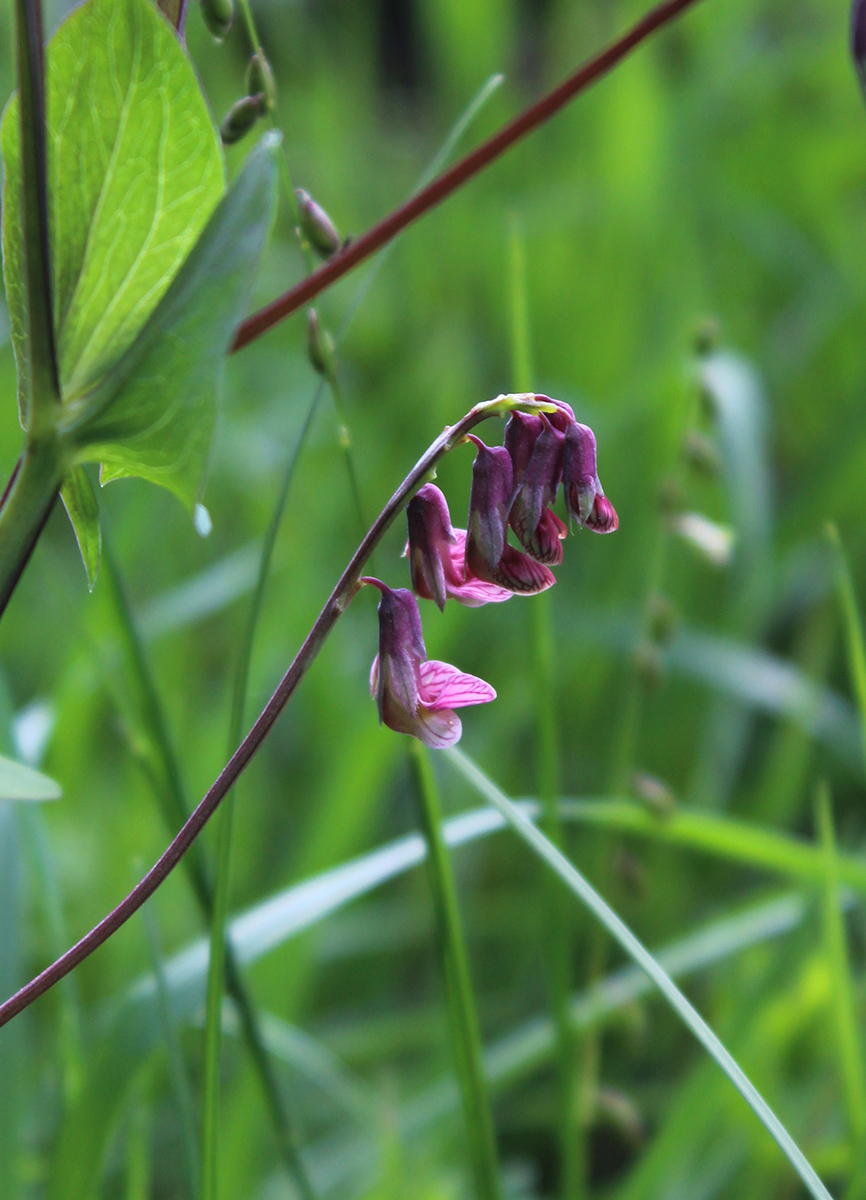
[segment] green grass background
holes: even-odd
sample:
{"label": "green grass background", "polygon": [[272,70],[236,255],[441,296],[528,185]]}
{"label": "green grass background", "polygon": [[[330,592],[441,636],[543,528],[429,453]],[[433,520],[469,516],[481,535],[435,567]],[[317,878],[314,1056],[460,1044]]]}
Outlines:
{"label": "green grass background", "polygon": [[[830,781],[840,849],[856,856],[864,842],[864,767],[823,525],[837,521],[861,594],[866,570],[866,112],[847,52],[848,10],[839,0],[708,0],[405,235],[352,324],[339,365],[365,509],[376,512],[427,444],[472,404],[512,387],[508,237],[515,216],[524,235],[536,389],[567,401],[598,433],[601,477],[622,522],[614,538],[571,537],[551,602],[563,795],[606,797],[637,768],[665,779],[684,807],[813,839],[816,782]],[[405,196],[461,111],[492,71],[508,76],[463,143],[487,134],[643,11],[636,2],[447,0],[267,3],[254,9],[279,82],[278,118],[294,180],[323,203],[345,233],[360,233]],[[0,629],[5,739],[50,720],[43,767],[63,784],[64,800],[34,812],[0,805],[0,979],[5,996],[94,923],[126,892],[167,841],[143,761],[149,752],[104,576],[90,597],[68,523],[56,512]],[[469,1187],[457,1110],[422,1123],[419,1106],[451,1071],[426,879],[417,869],[275,948],[249,971],[259,1007],[315,1038],[315,1067],[279,1064],[278,1073],[322,1188],[335,1196],[462,1197]],[[106,527],[138,614],[191,799],[201,795],[224,761],[232,676],[259,544],[315,386],[298,315],[229,362],[206,496],[214,533],[202,541],[172,497],[132,480],[100,493]],[[796,928],[687,977],[686,990],[840,1197],[857,1156],[833,1022],[838,967],[821,927],[821,886],[661,840],[568,824],[567,851],[651,949],[799,887],[804,903]],[[110,1025],[111,1006],[153,962],[144,921],[137,917],[59,989],[0,1034],[0,1198],[189,1195],[175,1070],[182,1061],[197,1107],[201,1036],[194,1013],[177,1024],[180,1057],[164,1024],[146,1041],[141,1013]],[[237,791],[231,909],[237,911],[418,826],[402,739],[378,727],[366,682],[377,639],[373,596],[359,596]],[[590,1195],[627,1200],[800,1196],[789,1166],[720,1073],[656,998],[643,994],[615,1010],[591,1044],[603,1093],[589,1127]],[[249,718],[270,694],[359,538],[332,404],[324,397],[295,477],[253,655]],[[501,832],[456,852],[455,861],[485,1044],[492,1047],[548,1012],[543,871],[512,836]],[[492,681],[499,700],[465,714],[463,747],[511,796],[533,796],[537,782],[529,600],[477,610],[423,608],[428,651]],[[497,1085],[494,1108],[507,1192],[550,1195],[556,1188],[555,1090],[549,1057]],[[224,1044],[219,1194],[267,1199],[287,1194],[257,1083],[236,1038]],[[247,47],[241,26],[216,47],[192,6],[188,42],[218,120],[242,90]],[[664,531],[670,494],[738,530],[732,567],[714,568]],[[203,932],[186,879],[177,871],[149,907],[166,956]],[[676,622],[650,689],[633,665],[649,594],[656,587],[670,600]],[[262,303],[301,276],[285,203],[255,289]],[[19,452],[12,351],[0,310],[0,466],[7,475]],[[574,914],[574,973],[580,988],[622,962],[579,911]],[[694,337],[710,316],[720,326],[721,407],[701,399]],[[439,473],[458,524],[467,505],[471,455],[458,449]],[[681,451],[689,427],[716,440],[722,469],[710,478],[690,468]],[[847,915],[856,1011],[863,1022],[863,894]],[[377,553],[374,570],[394,586],[407,585],[400,526]],[[326,293],[319,315],[336,330],[362,278],[363,268]],[[448,813],[480,803],[458,773],[436,760]],[[13,89],[11,5],[0,10],[0,94]],[[203,574],[208,611],[183,609],[177,590]]]}

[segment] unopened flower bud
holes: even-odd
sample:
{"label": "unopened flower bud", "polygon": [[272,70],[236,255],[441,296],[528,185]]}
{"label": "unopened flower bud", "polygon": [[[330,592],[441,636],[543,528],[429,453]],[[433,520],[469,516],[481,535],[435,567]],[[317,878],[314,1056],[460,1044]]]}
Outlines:
{"label": "unopened flower bud", "polygon": [[696,355],[700,357],[707,357],[717,349],[721,335],[721,330],[719,322],[715,317],[707,316],[700,320],[693,333],[693,348]]}
{"label": "unopened flower bud", "polygon": [[246,135],[256,122],[261,112],[261,96],[246,96],[236,102],[229,111],[222,124],[220,130],[223,145],[231,145],[237,143]]}
{"label": "unopened flower bud", "polygon": [[711,477],[717,475],[720,467],[719,453],[713,442],[706,435],[694,430],[687,434],[684,444],[684,451],[689,464],[701,473]]}
{"label": "unopened flower bud", "polygon": [[276,100],[276,89],[273,73],[269,63],[263,52],[257,51],[251,58],[247,68],[246,77],[247,93],[253,96],[260,95],[262,98],[262,111],[270,111],[274,108]]}
{"label": "unopened flower bud", "polygon": [[687,512],[673,518],[672,525],[675,532],[706,560],[714,566],[722,568],[730,566],[733,559],[736,536],[733,529],[713,521],[702,514],[694,512]]}
{"label": "unopened flower bud", "polygon": [[340,249],[341,241],[337,228],[327,212],[302,188],[296,188],[295,193],[298,204],[302,231],[311,245],[322,258],[329,258]]}
{"label": "unopened flower bud", "polygon": [[513,470],[509,453],[505,447],[489,447],[471,433],[468,437],[479,449],[474,463],[466,546],[466,571],[478,579],[523,594],[534,594],[553,585],[555,578],[547,567],[515,549],[507,542],[507,525],[513,497]]}
{"label": "unopened flower bud", "polygon": [[234,16],[234,9],[233,0],[202,0],[201,5],[202,16],[207,27],[211,33],[217,40],[221,40],[228,34],[232,27]]}
{"label": "unopened flower bud", "polygon": [[676,800],[669,787],[661,780],[656,777],[644,772],[635,772],[632,778],[632,789],[636,797],[644,803],[652,812],[661,817],[668,817],[674,813],[676,806]]}
{"label": "unopened flower bud", "polygon": [[635,650],[634,663],[637,674],[644,686],[649,690],[654,690],[662,683],[664,676],[664,668],[661,656],[656,646],[649,642],[641,642]]}
{"label": "unopened flower bud", "polygon": [[333,339],[328,331],[320,326],[316,310],[311,307],[308,312],[307,331],[307,350],[310,363],[320,375],[327,375],[332,363],[335,349]]}
{"label": "unopened flower bud", "polygon": [[667,596],[656,591],[652,596],[649,603],[648,620],[648,627],[649,635],[654,643],[664,646],[670,642],[674,633],[677,619],[674,608]]}

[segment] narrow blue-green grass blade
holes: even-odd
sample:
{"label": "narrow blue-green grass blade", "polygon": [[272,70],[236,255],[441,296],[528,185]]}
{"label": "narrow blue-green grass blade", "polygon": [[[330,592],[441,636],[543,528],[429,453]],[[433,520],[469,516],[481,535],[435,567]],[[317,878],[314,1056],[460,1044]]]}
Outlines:
{"label": "narrow blue-green grass blade", "polygon": [[191,1088],[177,1028],[172,1011],[165,974],[164,961],[156,917],[149,903],[141,909],[156,985],[157,1006],[167,1053],[171,1080],[181,1128],[187,1171],[188,1194],[194,1200],[198,1193],[199,1168],[195,1113]]}
{"label": "narrow blue-green grass blade", "polygon": [[[807,904],[800,894],[787,894],[714,922],[658,950],[655,957],[670,975],[680,978],[727,960],[752,947],[783,936],[802,925],[807,913]],[[557,1035],[554,1023],[547,1014],[531,1018],[487,1048],[484,1060],[491,1088],[497,1093],[519,1084],[549,1063],[556,1051]],[[577,1031],[586,1032],[600,1028],[609,1018],[633,1002],[652,993],[655,987],[640,967],[626,965],[574,996],[571,1003],[571,1018]],[[313,1177],[319,1189],[345,1195],[345,1189],[375,1168],[376,1156],[368,1138],[339,1136],[313,1146],[310,1158]],[[454,1079],[443,1077],[400,1106],[399,1127],[401,1139],[409,1142],[458,1110],[459,1094]],[[708,1071],[704,1081],[715,1078]],[[705,1063],[714,1072],[714,1064]]]}
{"label": "narrow blue-green grass blade", "polygon": [[557,874],[574,894],[589,908],[623,949],[645,972],[675,1011],[728,1077],[773,1137],[815,1200],[832,1200],[829,1193],[797,1145],[721,1042],[673,982],[667,973],[589,883],[518,807],[468,759],[454,748],[445,753],[464,777],[472,781],[519,835]]}
{"label": "narrow blue-green grass blade", "polygon": [[[260,1026],[263,1042],[269,1054],[301,1075],[332,1100],[335,1106],[354,1122],[370,1132],[376,1128],[376,1099],[362,1082],[350,1072],[337,1056],[320,1041],[312,1037],[301,1029],[270,1013],[262,1012],[260,1016]],[[223,1012],[223,1031],[236,1037],[241,1030],[232,1004],[226,1003]]]}
{"label": "narrow blue-green grass blade", "polygon": [[144,637],[150,639],[185,628],[222,611],[254,588],[261,554],[260,546],[253,543],[244,546],[212,564],[199,573],[154,598],[137,613],[136,622]]}
{"label": "narrow blue-green grass blade", "polygon": [[59,799],[63,793],[58,783],[35,769],[4,756],[0,756],[0,801],[46,801]]}
{"label": "narrow blue-green grass blade", "polygon": [[[665,659],[672,672],[708,685],[772,716],[787,717],[795,721],[810,735],[833,751],[844,764],[862,775],[864,769],[859,720],[850,704],[833,689],[817,684],[795,664],[761,648],[698,629],[681,626],[665,651]],[[623,652],[632,653],[640,631],[639,619],[630,615],[586,610],[582,622],[576,623],[571,635],[575,644],[591,643],[595,647],[601,642]]]}
{"label": "narrow blue-green grass blade", "polygon": [[835,525],[827,524],[827,535],[835,551],[835,576],[837,593],[842,614],[849,673],[860,716],[863,754],[866,755],[866,644],[851,572],[841,539]]}
{"label": "narrow blue-green grass blade", "polygon": [[[51,957],[58,958],[70,944],[63,908],[58,867],[46,833],[43,812],[36,806],[24,806],[19,813],[22,846],[26,856],[27,870],[34,882],[34,890],[44,911]],[[59,1030],[60,1052],[63,1065],[63,1095],[66,1103],[73,1103],[78,1094],[83,1080],[82,1016],[80,992],[77,974],[73,972],[60,981],[58,988],[60,999]]]}
{"label": "narrow blue-green grass blade", "polygon": [[848,1195],[851,1200],[862,1194],[864,1181],[863,1158],[866,1148],[866,1081],[859,1023],[854,993],[845,927],[838,903],[838,895],[840,875],[829,786],[821,784],[816,800],[816,815],[825,869],[822,912],[824,949],[833,978],[832,1003],[840,1070],[853,1146],[852,1160],[856,1165]]}

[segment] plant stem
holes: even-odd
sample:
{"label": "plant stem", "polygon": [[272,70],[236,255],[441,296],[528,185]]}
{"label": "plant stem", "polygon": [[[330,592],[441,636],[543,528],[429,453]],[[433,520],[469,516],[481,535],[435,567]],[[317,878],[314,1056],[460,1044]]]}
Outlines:
{"label": "plant stem", "polygon": [[495,1136],[483,1059],[483,1052],[468,961],[451,865],[441,832],[441,805],[428,751],[419,741],[412,739],[409,746],[409,755],[417,790],[422,829],[427,849],[427,865],[436,923],[436,936],[446,996],[451,1039],[461,1091],[467,1138],[477,1200],[500,1200],[501,1194]]}
{"label": "plant stem", "polygon": [[21,198],[27,299],[28,341],[27,351],[29,383],[27,422],[30,437],[40,438],[54,428],[56,407],[61,403],[53,321],[48,214],[46,144],[46,115],[42,15],[40,0],[16,0],[17,62],[21,147]]}
{"label": "plant stem", "polygon": [[338,253],[309,277],[240,324],[231,351],[240,350],[329,286],[450,195],[522,138],[542,124],[572,99],[606,74],[644,40],[693,5],[698,0],[666,0],[649,12],[624,35],[586,63],[563,83],[525,110],[490,139],[477,148],[367,232]]}
{"label": "plant stem", "polygon": [[330,633],[355,594],[365,565],[391,524],[440,459],[462,442],[469,431],[489,417],[503,416],[517,409],[530,412],[552,411],[552,406],[536,402],[532,395],[503,396],[474,406],[457,424],[446,429],[424,453],[394,493],[355,552],[294,659],[258,719],[165,852],[131,892],[79,942],[0,1006],[0,1028],[39,997],[113,935],[159,887],[179,862],[262,745],[282,711],[314,661]]}
{"label": "plant stem", "polygon": [[62,458],[56,438],[48,436],[43,439],[28,438],[20,469],[0,513],[0,616],[3,613],[54,505],[63,476]]}

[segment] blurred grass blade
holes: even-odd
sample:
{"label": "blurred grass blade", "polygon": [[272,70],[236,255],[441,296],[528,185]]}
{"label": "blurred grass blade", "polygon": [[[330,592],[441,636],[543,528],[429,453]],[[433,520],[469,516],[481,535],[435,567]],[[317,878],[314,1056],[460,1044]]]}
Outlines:
{"label": "blurred grass blade", "polygon": [[156,985],[158,1010],[167,1052],[172,1086],[179,1116],[186,1161],[189,1195],[194,1200],[198,1194],[198,1182],[199,1174],[195,1116],[192,1093],[177,1029],[173,1015],[165,977],[164,962],[156,918],[151,904],[147,904],[141,909]]}
{"label": "blurred grass blade", "polygon": [[[349,1072],[343,1064],[323,1043],[308,1035],[301,1029],[270,1013],[261,1012],[260,1025],[263,1041],[268,1053],[306,1078],[357,1124],[370,1132],[375,1126],[375,1100],[364,1084]],[[239,1034],[239,1025],[233,1008],[228,1003],[223,1009],[223,1032],[232,1035]]]}
{"label": "blurred grass blade", "polygon": [[136,620],[143,636],[148,639],[179,630],[222,611],[254,587],[261,553],[260,547],[253,543],[244,546],[212,564],[199,573],[155,597],[137,613]]}
{"label": "blurred grass blade", "polygon": [[501,1193],[497,1147],[483,1062],[483,1052],[475,999],[451,864],[442,834],[441,806],[429,752],[416,738],[409,742],[410,760],[419,801],[419,810],[427,853],[426,857],[436,925],[436,937],[446,998],[453,1055],[460,1085],[467,1141],[475,1186],[476,1200],[499,1200]]}
{"label": "blurred grass blade", "polygon": [[825,876],[822,912],[824,945],[833,980],[832,1001],[840,1068],[853,1147],[852,1159],[856,1166],[847,1196],[852,1200],[862,1195],[864,1183],[864,1153],[866,1149],[866,1081],[860,1032],[844,923],[838,905],[839,877],[835,832],[829,787],[824,783],[819,787],[816,802],[816,819],[824,858]]}
{"label": "blurred grass blade", "polygon": [[[46,834],[42,809],[26,805],[19,814],[21,838],[29,873],[34,882],[34,891],[43,909],[48,935],[48,947],[52,957],[57,958],[70,943],[61,898],[58,867]],[[58,984],[60,1001],[59,1028],[60,1053],[63,1069],[63,1098],[67,1104],[72,1103],[78,1094],[82,1083],[84,1068],[82,1044],[82,1019],[79,980],[74,972]]]}
{"label": "blurred grass blade", "polygon": [[4,756],[0,756],[0,801],[39,801],[56,800],[61,797],[62,791],[59,784],[40,772],[30,767]]}
{"label": "blurred grass blade", "polygon": [[827,535],[835,551],[835,576],[837,593],[842,614],[848,665],[853,690],[856,698],[861,721],[861,732],[863,752],[866,757],[866,646],[860,614],[849,565],[838,530],[831,522],[827,527]]}
{"label": "blurred grass blade", "polygon": [[[583,800],[565,799],[560,803],[564,820],[595,825],[697,851],[745,866],[755,867],[787,876],[802,883],[822,884],[826,874],[824,855],[820,848],[790,835],[703,811],[679,809],[667,817],[661,817],[632,802],[613,799]],[[836,857],[840,881],[866,896],[866,862],[846,854]]]}
{"label": "blurred grass blade", "polygon": [[[659,949],[654,957],[670,975],[679,978],[727,960],[749,948],[783,936],[803,924],[808,906],[800,894],[787,894],[717,921]],[[546,1014],[531,1018],[489,1046],[484,1058],[490,1087],[499,1093],[517,1085],[546,1066],[555,1055],[558,1042],[555,1024]],[[609,1018],[655,990],[652,983],[642,969],[629,965],[607,975],[571,998],[570,1017],[576,1030],[582,1033],[600,1029]],[[312,1148],[311,1157],[312,1172],[319,1187],[337,1190],[373,1166],[376,1160],[368,1139],[355,1139],[347,1145],[344,1137],[337,1143],[331,1139]],[[444,1077],[425,1088],[401,1108],[399,1126],[401,1138],[408,1142],[456,1110],[461,1100],[453,1079]]]}
{"label": "blurred grass blade", "polygon": [[773,1137],[815,1200],[833,1200],[799,1148],[717,1037],[673,982],[667,973],[577,870],[529,819],[464,755],[454,748],[445,753],[464,777],[472,780],[524,841],[556,872],[570,890],[589,908],[628,955],[643,969],[671,1006],[725,1073]]}

